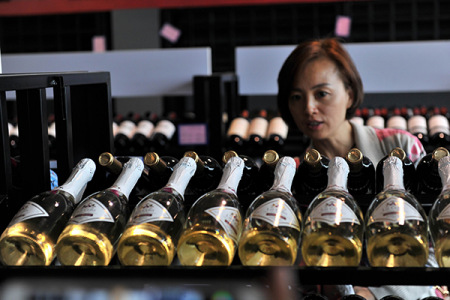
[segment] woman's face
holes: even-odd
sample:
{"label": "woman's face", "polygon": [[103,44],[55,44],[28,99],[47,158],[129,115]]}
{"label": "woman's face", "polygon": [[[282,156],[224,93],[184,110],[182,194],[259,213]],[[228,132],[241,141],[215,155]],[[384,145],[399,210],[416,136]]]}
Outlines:
{"label": "woman's face", "polygon": [[294,79],[291,92],[288,101],[291,114],[297,126],[302,132],[313,140],[320,140],[334,138],[339,138],[341,129],[345,128],[346,118],[346,111],[351,105],[353,101],[350,90],[346,88],[337,68],[334,62],[327,58],[318,58],[306,64],[305,67],[298,71]]}

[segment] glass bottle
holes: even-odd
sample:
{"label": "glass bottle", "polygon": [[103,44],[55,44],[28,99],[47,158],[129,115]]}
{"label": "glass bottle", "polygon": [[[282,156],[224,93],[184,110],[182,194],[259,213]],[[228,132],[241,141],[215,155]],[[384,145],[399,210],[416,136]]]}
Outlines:
{"label": "glass bottle", "polygon": [[262,164],[259,169],[258,176],[258,180],[257,180],[259,188],[258,187],[259,194],[269,190],[272,186],[274,182],[275,176],[275,168],[280,158],[278,152],[270,149],[265,152],[262,158]]}
{"label": "glass bottle", "polygon": [[358,266],[362,256],[362,247],[364,228],[364,222],[361,210],[351,194],[347,191],[347,179],[349,171],[349,167],[344,158],[336,157],[330,161],[328,171],[328,184],[325,190],[316,196],[308,207],[304,215],[301,251],[305,263],[309,266],[319,266],[323,267],[340,266]]}
{"label": "glass bottle", "polygon": [[417,195],[430,195],[438,196],[442,189],[442,185],[441,178],[439,174],[438,164],[440,160],[444,157],[449,155],[449,151],[443,147],[438,147],[433,151],[424,156],[419,162],[417,166],[417,177],[418,181],[417,188]]}
{"label": "glass bottle", "polygon": [[371,160],[367,157],[357,148],[352,148],[347,154],[345,158],[349,166],[349,170],[347,186],[349,193],[354,196],[359,196],[364,195],[375,194],[375,167]]}
{"label": "glass bottle", "polygon": [[57,258],[62,265],[81,266],[105,266],[109,264],[115,252],[116,244],[125,227],[129,215],[128,198],[131,192],[142,173],[144,166],[141,159],[133,157],[123,165],[123,170],[113,185],[109,188],[95,193],[87,197],[77,206],[65,228],[58,239],[56,248]]}
{"label": "glass bottle", "polygon": [[292,183],[296,170],[296,163],[292,157],[285,156],[278,161],[275,171],[275,177],[272,188],[258,196],[251,204],[247,210],[244,222],[244,229],[239,242],[238,254],[243,265],[264,266],[289,265],[293,265],[297,257],[297,251],[300,239],[302,217],[296,201],[291,192]]}
{"label": "glass bottle", "polygon": [[288,135],[289,127],[280,116],[274,116],[269,122],[267,130],[266,141],[266,148],[273,149],[279,152],[283,149]]}
{"label": "glass bottle", "polygon": [[226,146],[227,150],[234,150],[239,152],[243,151],[248,139],[248,130],[250,123],[248,119],[248,111],[244,110],[241,114],[242,115],[237,117],[232,120],[226,134]]}
{"label": "glass bottle", "polygon": [[328,170],[329,158],[321,155],[316,149],[310,149],[305,153],[303,161],[300,164],[297,171],[293,184],[297,199],[307,196],[315,196],[321,192],[327,187],[328,179],[327,172]]}
{"label": "glass bottle", "polygon": [[171,265],[176,252],[176,247],[181,230],[185,220],[184,208],[183,204],[184,200],[184,192],[189,181],[195,172],[196,168],[196,163],[191,157],[183,157],[175,167],[174,170],[167,183],[163,188],[148,195],[135,207],[126,226],[125,230],[118,243],[117,253],[119,260],[122,265],[146,266],[153,265]]}
{"label": "glass bottle", "polygon": [[267,110],[262,109],[251,119],[250,124],[248,130],[248,138],[246,147],[246,154],[251,155],[258,156],[263,153],[264,150],[269,122],[267,118]]}
{"label": "glass bottle", "polygon": [[442,183],[442,190],[430,210],[429,215],[429,225],[431,236],[435,251],[435,255],[437,262],[440,267],[450,267],[450,156],[445,156],[439,160],[438,167],[440,176]]}
{"label": "glass bottle", "polygon": [[150,141],[152,149],[157,152],[166,152],[169,147],[173,137],[176,131],[176,126],[172,121],[167,118],[158,121],[154,129],[150,138]]}
{"label": "glass bottle", "polygon": [[376,193],[380,193],[383,190],[384,184],[383,166],[384,162],[388,157],[393,156],[399,157],[402,163],[404,188],[408,191],[412,191],[413,192],[417,190],[417,179],[416,168],[413,162],[406,156],[406,152],[400,147],[396,147],[390,151],[391,152],[379,161],[376,167]]}
{"label": "glass bottle", "polygon": [[197,266],[229,266],[233,260],[241,233],[242,229],[242,218],[241,207],[236,193],[239,182],[242,176],[244,165],[244,161],[238,157],[231,157],[225,165],[223,175],[217,188],[205,194],[198,199],[189,210],[186,223],[183,227],[183,231],[178,244],[177,251],[178,259],[182,265]]}
{"label": "glass bottle", "polygon": [[42,265],[49,266],[55,257],[55,245],[59,235],[62,231],[75,207],[80,200],[88,183],[93,177],[96,167],[95,163],[90,159],[84,158],[74,168],[66,182],[62,185],[50,191],[45,192],[35,196],[25,203],[12,219],[0,238],[0,255],[2,263],[6,265]]}
{"label": "glass bottle", "polygon": [[428,125],[430,141],[430,145],[434,148],[440,147],[444,147],[450,150],[450,131],[449,120],[443,115],[438,114],[432,116],[428,121]]}
{"label": "glass bottle", "polygon": [[433,150],[431,149],[430,148],[430,142],[428,132],[427,121],[425,117],[421,115],[413,115],[408,121],[408,131],[412,134],[417,137],[423,146],[427,153],[428,153]]}
{"label": "glass bottle", "polygon": [[134,134],[130,141],[131,152],[133,155],[142,156],[146,153],[150,151],[150,138],[152,134],[154,129],[154,125],[150,118],[150,113],[147,113],[145,117],[140,120],[137,124]]}
{"label": "glass bottle", "polygon": [[144,163],[147,168],[145,169],[142,177],[146,177],[147,181],[148,190],[152,192],[164,187],[172,174],[175,166],[180,160],[170,156],[160,156],[155,152],[148,152],[144,157]]}
{"label": "glass bottle", "polygon": [[423,267],[428,259],[428,246],[427,219],[423,209],[413,194],[405,190],[403,179],[403,167],[402,162],[397,156],[389,156],[383,163],[384,187],[382,192],[378,193],[370,205],[365,215],[367,253],[368,259],[371,266],[378,267]]}
{"label": "glass bottle", "polygon": [[114,137],[114,146],[115,150],[118,155],[130,155],[130,142],[135,132],[136,128],[136,119],[133,113],[130,113],[127,117],[122,120],[120,124]]}

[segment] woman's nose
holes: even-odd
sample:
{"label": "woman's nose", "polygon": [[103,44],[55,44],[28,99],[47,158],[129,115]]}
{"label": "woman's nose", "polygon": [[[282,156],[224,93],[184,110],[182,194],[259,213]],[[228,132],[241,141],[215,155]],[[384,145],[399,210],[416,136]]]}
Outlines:
{"label": "woman's nose", "polygon": [[309,115],[311,115],[317,113],[317,104],[316,100],[312,97],[308,97],[307,101],[306,102],[305,113]]}

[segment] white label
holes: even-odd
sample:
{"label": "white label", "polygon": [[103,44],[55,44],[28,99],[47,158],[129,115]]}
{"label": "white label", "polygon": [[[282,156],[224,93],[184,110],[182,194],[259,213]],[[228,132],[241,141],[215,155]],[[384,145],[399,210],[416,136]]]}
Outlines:
{"label": "white label", "polygon": [[388,119],[386,128],[389,128],[405,130],[407,130],[407,123],[405,118],[401,116],[392,116],[392,117]]}
{"label": "white label", "polygon": [[367,120],[367,121],[366,125],[369,126],[376,128],[383,129],[385,126],[385,121],[383,117],[376,115],[371,117]]}
{"label": "white label", "polygon": [[133,136],[136,128],[136,124],[135,123],[131,121],[126,120],[121,122],[118,131],[118,133],[120,133],[126,136],[131,139]]}
{"label": "white label", "polygon": [[154,127],[153,123],[147,120],[143,120],[139,122],[137,127],[136,129],[136,133],[139,133],[143,135],[149,139],[153,131]]}
{"label": "white label", "polygon": [[205,212],[215,218],[223,228],[229,237],[237,244],[242,228],[242,219],[239,211],[237,208],[225,206],[221,206],[219,207],[214,207],[206,210]]}
{"label": "white label", "polygon": [[262,220],[276,227],[290,227],[300,231],[298,219],[294,212],[291,208],[283,199],[279,198],[274,199],[266,202],[261,205],[255,209],[251,216],[256,219]]}
{"label": "white label", "polygon": [[157,125],[154,130],[155,133],[160,133],[164,135],[170,140],[174,134],[176,129],[175,125],[171,122],[167,120],[162,120],[158,122]]}
{"label": "white label", "polygon": [[172,217],[165,207],[155,200],[153,199],[148,199],[140,204],[133,212],[130,218],[129,224],[136,225],[158,221],[163,221],[174,222]]}
{"label": "white label", "polygon": [[424,221],[422,217],[418,211],[409,203],[398,197],[392,196],[381,202],[375,209],[369,219],[368,225],[377,222],[394,222],[403,225],[407,220],[411,220]]}
{"label": "white label", "polygon": [[360,223],[356,215],[350,207],[343,201],[339,199],[334,197],[330,197],[317,205],[311,212],[308,221],[323,222],[327,223],[331,225],[338,225],[341,223],[354,223],[359,225]]}
{"label": "white label", "polygon": [[16,214],[10,223],[12,225],[26,220],[29,219],[41,217],[46,217],[50,216],[48,214],[41,206],[34,202],[28,201],[21,208]]}
{"label": "white label", "polygon": [[91,222],[109,222],[114,223],[114,219],[109,211],[102,203],[95,199],[90,199],[80,204],[77,208],[76,208],[69,221],[68,224],[81,224]]}
{"label": "white label", "polygon": [[420,133],[426,134],[428,133],[426,120],[425,117],[424,117],[420,115],[414,115],[416,116],[412,116],[408,121],[408,131],[413,134]]}
{"label": "white label", "polygon": [[286,139],[287,137],[288,131],[288,127],[287,125],[281,117],[274,117],[269,123],[267,133],[267,137],[268,137],[273,134],[278,134],[281,138]]}
{"label": "white label", "polygon": [[236,135],[242,137],[243,139],[247,139],[248,138],[248,134],[249,122],[247,119],[240,117],[233,119],[232,123],[231,123],[227,133],[227,136]]}
{"label": "white label", "polygon": [[261,138],[266,138],[267,129],[268,127],[268,120],[262,117],[256,117],[252,119],[252,120],[249,127],[248,135],[257,135],[263,137]]}
{"label": "white label", "polygon": [[430,136],[432,136],[437,133],[442,132],[446,134],[450,134],[449,123],[446,117],[442,115],[434,115],[429,119],[428,124],[429,132]]}
{"label": "white label", "polygon": [[444,209],[439,215],[437,218],[437,220],[443,220],[450,219],[450,204],[448,205],[444,208]]}

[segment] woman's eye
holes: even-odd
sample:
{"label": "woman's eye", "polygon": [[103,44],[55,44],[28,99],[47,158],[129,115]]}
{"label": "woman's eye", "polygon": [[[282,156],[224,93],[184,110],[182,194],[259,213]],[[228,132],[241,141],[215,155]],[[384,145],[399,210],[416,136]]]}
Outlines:
{"label": "woman's eye", "polygon": [[326,97],[329,93],[324,91],[320,91],[316,93],[317,97],[318,98],[322,98]]}
{"label": "woman's eye", "polygon": [[301,99],[301,95],[297,94],[292,94],[289,99],[292,101],[297,101]]}

